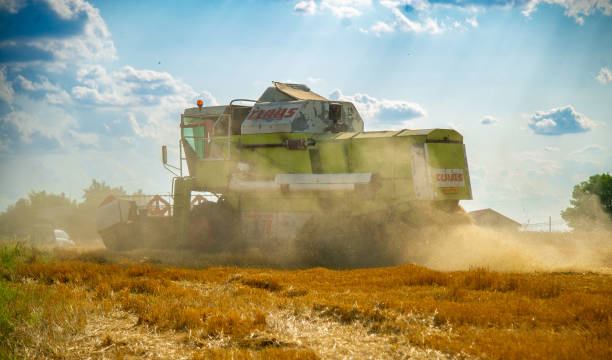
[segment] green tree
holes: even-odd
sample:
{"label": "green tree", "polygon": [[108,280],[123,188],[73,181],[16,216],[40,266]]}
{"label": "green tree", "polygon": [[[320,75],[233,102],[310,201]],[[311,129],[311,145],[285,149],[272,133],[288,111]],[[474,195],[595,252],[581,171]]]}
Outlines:
{"label": "green tree", "polygon": [[126,195],[125,190],[121,187],[112,187],[108,185],[103,181],[98,181],[92,178],[92,182],[89,187],[83,189],[83,202],[78,204],[78,211],[75,217],[78,225],[73,228],[73,232],[76,236],[87,240],[97,237],[96,222],[96,210],[100,203],[110,195],[117,196],[117,197]]}
{"label": "green tree", "polygon": [[590,176],[588,181],[584,181],[579,184],[574,186],[570,202],[571,206],[561,212],[562,218],[567,222],[569,226],[575,229],[598,229],[604,227],[610,227],[612,223],[612,176],[608,173]]}
{"label": "green tree", "polygon": [[58,228],[69,229],[73,222],[73,218],[77,208],[76,201],[70,199],[63,193],[58,195],[54,194],[49,194],[44,191],[31,191],[27,199],[19,199],[15,204],[8,207],[6,211],[0,214],[0,235],[26,237],[30,236],[36,228]]}
{"label": "green tree", "polygon": [[125,190],[121,187],[116,187],[114,188],[108,185],[103,181],[99,182],[93,179],[91,185],[87,188],[83,190],[84,192],[83,199],[84,199],[83,203],[79,204],[79,207],[86,206],[91,206],[96,207],[107,197],[111,195],[116,196],[121,196],[126,195]]}
{"label": "green tree", "polygon": [[[48,228],[60,228],[66,230],[71,236],[79,241],[93,239],[98,236],[95,221],[96,209],[103,200],[110,195],[119,196],[126,196],[126,191],[121,187],[111,187],[104,182],[93,179],[89,187],[83,190],[83,201],[79,203],[66,197],[64,193],[58,195],[46,193],[45,191],[31,191],[27,198],[20,199],[14,204],[9,206],[5,211],[0,213],[0,236],[16,236],[22,238],[31,238],[37,229]],[[138,190],[137,194],[142,194],[142,190]]]}

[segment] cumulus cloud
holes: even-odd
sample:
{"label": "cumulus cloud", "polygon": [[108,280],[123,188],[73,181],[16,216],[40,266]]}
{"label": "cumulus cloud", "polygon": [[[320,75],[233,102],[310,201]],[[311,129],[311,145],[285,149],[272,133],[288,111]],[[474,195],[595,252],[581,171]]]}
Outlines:
{"label": "cumulus cloud", "polygon": [[400,1],[386,0],[380,0],[379,2],[383,7],[392,8],[398,7],[400,5]]}
{"label": "cumulus cloud", "polygon": [[130,106],[157,105],[163,103],[179,102],[181,104],[196,97],[197,93],[188,85],[176,79],[168,73],[149,70],[139,70],[130,66],[126,66],[117,71],[108,73],[105,68],[99,65],[81,67],[77,72],[77,80],[80,84],[72,88],[72,94],[75,98],[85,102],[98,105],[121,106]]}
{"label": "cumulus cloud", "polygon": [[69,128],[68,132],[73,139],[79,144],[92,146],[97,147],[99,140],[99,136],[95,133],[88,132],[84,133],[80,133],[74,130],[70,129]]}
{"label": "cumulus cloud", "polygon": [[344,95],[338,88],[329,95],[329,100],[349,101],[355,104],[356,108],[364,119],[366,126],[375,126],[378,124],[385,124],[389,126],[404,126],[407,121],[427,116],[427,112],[423,107],[416,103],[402,100],[397,100],[379,99],[367,94],[357,93],[353,95]]}
{"label": "cumulus cloud", "polygon": [[297,13],[307,15],[313,15],[316,13],[317,7],[316,3],[312,0],[309,0],[305,1],[301,1],[296,4],[293,10]]}
{"label": "cumulus cloud", "polygon": [[473,18],[467,18],[465,19],[466,23],[467,23],[473,27],[478,27],[479,25],[478,21],[477,21],[476,17],[471,17]]}
{"label": "cumulus cloud", "polygon": [[443,28],[439,25],[437,20],[433,18],[429,17],[425,18],[422,22],[414,21],[407,18],[398,8],[394,8],[392,11],[395,18],[395,25],[402,31],[406,32],[421,33],[423,32],[433,34],[439,34],[443,32]]}
{"label": "cumulus cloud", "polygon": [[[394,19],[388,22],[380,21],[371,26],[369,30],[373,32],[376,36],[380,36],[383,33],[391,33],[397,30],[404,32],[419,33],[440,34],[444,32],[444,26],[437,22],[439,20],[429,17],[425,17],[424,19],[416,20],[412,20],[402,13],[400,9],[393,6],[398,6],[400,2],[386,2],[386,6],[391,7],[392,14]],[[369,31],[361,31],[366,33]]]}
{"label": "cumulus cloud", "polygon": [[85,1],[81,0],[42,0],[38,1],[9,1],[0,6],[0,62],[7,63],[41,61],[74,61],[74,59],[92,60],[97,59],[114,59],[116,55],[114,44],[111,39],[111,35],[97,9]]}
{"label": "cumulus cloud", "polygon": [[48,92],[46,91],[56,92],[60,91],[59,86],[52,84],[46,77],[42,77],[40,82],[35,82],[28,79],[21,75],[18,75],[15,81],[23,90],[32,91],[43,91]]}
{"label": "cumulus cloud", "polygon": [[379,21],[369,29],[374,32],[378,37],[382,33],[387,33],[394,32],[394,27],[391,25],[381,21]]}
{"label": "cumulus cloud", "polygon": [[582,148],[575,150],[571,152],[570,153],[571,156],[592,155],[600,154],[603,153],[604,149],[603,147],[597,144],[591,144]]}
{"label": "cumulus cloud", "polygon": [[[328,9],[335,17],[346,19],[360,16],[368,12],[374,15],[373,25],[355,27],[364,34],[372,33],[379,37],[383,34],[398,31],[417,34],[440,34],[450,30],[463,31],[470,27],[475,28],[480,26],[476,16],[466,17],[462,19],[449,17],[446,12],[449,8],[460,9],[464,12],[473,14],[484,9],[492,8],[503,9],[519,9],[525,17],[529,17],[535,12],[540,4],[545,4],[565,8],[565,15],[575,19],[576,23],[583,25],[585,17],[596,13],[600,13],[606,16],[612,16],[612,0],[606,0],[452,0],[378,0],[380,7],[373,7],[371,0],[299,0],[294,7],[294,12],[306,15],[313,15]],[[436,19],[436,15],[442,15],[443,20]],[[380,18],[381,13],[388,13],[384,18]]]}
{"label": "cumulus cloud", "polygon": [[[544,4],[559,6],[565,9],[565,15],[574,18],[577,23],[581,25],[584,23],[584,17],[599,12],[607,16],[612,15],[612,2],[609,0],[497,0],[493,1],[485,0],[437,0],[433,1],[423,0],[401,0],[397,6],[404,6],[408,5],[417,10],[421,10],[435,6],[470,8],[475,8],[473,9],[494,7],[499,8],[520,8],[525,16],[529,16],[536,11],[539,5]],[[393,1],[386,1],[384,6],[388,6]]]}
{"label": "cumulus cloud", "polygon": [[294,7],[294,12],[305,15],[312,15],[316,13],[318,9],[324,10],[322,9],[328,10],[335,16],[342,19],[356,17],[362,15],[362,10],[367,7],[371,6],[371,0],[325,0],[321,1],[319,7],[314,0],[301,0]]}
{"label": "cumulus cloud", "polygon": [[547,4],[560,6],[565,9],[565,15],[574,18],[576,22],[581,25],[584,24],[584,16],[589,16],[594,13],[599,12],[607,16],[612,16],[612,2],[609,0],[529,0],[524,6],[523,14],[526,16],[530,16],[534,12],[535,12],[540,4]]}
{"label": "cumulus cloud", "polygon": [[[0,101],[8,103],[11,107],[4,114],[0,114],[0,121],[18,133],[22,142],[32,142],[39,135],[45,138],[57,140],[61,147],[68,144],[95,145],[102,136],[136,136],[152,138],[159,142],[164,141],[175,142],[176,120],[182,110],[195,103],[195,98],[199,96],[208,105],[216,105],[217,101],[211,94],[205,91],[198,93],[189,85],[167,73],[127,66],[111,71],[97,60],[115,59],[115,49],[109,32],[97,9],[83,0],[50,0],[28,1],[16,3],[1,2],[0,11],[0,61],[7,64],[0,66]],[[94,124],[87,122],[93,117],[103,118],[111,116],[112,122]],[[55,78],[63,79],[61,83],[53,83],[47,76],[51,68],[55,73]],[[99,133],[89,131],[101,127],[106,126],[107,132]]]}
{"label": "cumulus cloud", "polygon": [[12,125],[18,132],[22,141],[26,143],[32,143],[32,135],[36,135],[57,141],[58,144],[65,145],[65,135],[69,129],[76,127],[76,120],[69,114],[59,107],[49,106],[42,104],[38,105],[32,102],[27,112],[22,110],[13,111],[0,117],[0,122],[4,122]]}
{"label": "cumulus cloud", "polygon": [[217,100],[208,91],[197,92],[189,85],[175,78],[169,73],[137,69],[127,65],[116,71],[109,72],[103,67],[99,65],[81,67],[77,72],[77,79],[78,85],[73,87],[71,92],[74,99],[85,105],[89,105],[95,108],[105,108],[109,111],[114,111],[129,124],[136,136],[151,138],[161,143],[173,142],[176,129],[176,119],[183,109],[194,105],[196,98],[202,99],[206,105],[217,105]]}
{"label": "cumulus cloud", "polygon": [[[583,25],[585,17],[595,13],[601,13],[607,16],[612,15],[612,2],[608,0],[497,0],[493,1],[481,0],[380,0],[380,4],[383,8],[390,9],[395,20],[391,22],[378,20],[370,28],[377,36],[389,29],[399,29],[405,32],[438,34],[447,29],[465,29],[461,24],[460,20],[447,17],[447,24],[439,22],[432,14],[450,8],[460,8],[470,12],[475,12],[481,9],[489,8],[518,9],[527,17],[532,15],[541,3],[564,8],[566,16],[574,18],[577,23]],[[465,23],[474,28],[479,26],[478,20],[473,16],[464,19]],[[409,18],[406,14],[415,14]]]}
{"label": "cumulus cloud", "polygon": [[548,154],[539,150],[533,151],[524,151],[519,154],[519,158],[522,162],[525,169],[529,172],[541,175],[553,175],[558,173],[562,170],[562,166],[560,162],[556,160],[550,159]]}
{"label": "cumulus cloud", "polygon": [[498,124],[500,120],[492,116],[488,115],[485,115],[480,121],[481,124],[484,125],[494,125]]}
{"label": "cumulus cloud", "polygon": [[600,83],[604,85],[605,85],[610,82],[612,82],[612,72],[606,67],[602,67],[604,68],[601,68],[599,74],[596,76],[596,80]]}
{"label": "cumulus cloud", "polygon": [[573,133],[577,133],[589,131],[595,126],[594,122],[582,114],[576,112],[570,104],[566,106],[552,109],[548,111],[539,111],[531,115],[528,121],[528,125],[534,133],[541,135],[548,135],[553,136]]}

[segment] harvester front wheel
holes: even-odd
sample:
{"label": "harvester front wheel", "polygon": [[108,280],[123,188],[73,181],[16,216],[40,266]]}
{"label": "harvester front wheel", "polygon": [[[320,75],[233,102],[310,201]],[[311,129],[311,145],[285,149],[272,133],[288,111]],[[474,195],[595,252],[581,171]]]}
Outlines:
{"label": "harvester front wheel", "polygon": [[230,247],[233,236],[234,224],[235,218],[233,209],[225,200],[221,199],[217,203],[207,201],[193,207],[191,213],[189,231],[190,246],[198,250],[206,252],[218,252],[226,250]]}
{"label": "harvester front wheel", "polygon": [[136,232],[134,224],[123,224],[125,225],[118,226],[112,230],[110,230],[101,235],[103,242],[107,249],[114,251],[122,251],[131,250],[138,247],[136,243],[139,237]]}
{"label": "harvester front wheel", "polygon": [[320,266],[330,268],[344,268],[367,267],[386,266],[395,264],[394,254],[389,247],[384,223],[370,216],[348,216],[339,214],[335,216],[323,215],[313,216],[305,225],[296,239],[296,248],[302,263],[306,266]]}

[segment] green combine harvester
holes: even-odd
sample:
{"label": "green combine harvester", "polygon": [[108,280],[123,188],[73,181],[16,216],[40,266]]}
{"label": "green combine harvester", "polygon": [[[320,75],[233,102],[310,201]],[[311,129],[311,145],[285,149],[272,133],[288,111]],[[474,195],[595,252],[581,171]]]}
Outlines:
{"label": "green combine harvester", "polygon": [[[139,199],[109,197],[97,209],[97,226],[106,246],[113,250],[127,250],[135,248],[186,248],[209,252],[233,252],[255,248],[273,250],[291,248],[300,253],[310,265],[332,265],[340,258],[349,263],[365,256],[372,260],[367,265],[384,264],[395,251],[384,244],[390,228],[420,226],[416,218],[436,220],[423,214],[424,209],[436,209],[445,214],[461,214],[459,201],[472,198],[469,174],[462,134],[450,129],[379,131],[364,132],[362,118],[352,102],[333,101],[314,93],[305,85],[274,82],[257,100],[236,99],[223,106],[204,106],[199,99],[197,107],[185,109],[180,120],[181,137],[179,167],[168,165],[166,147],[162,147],[163,166],[175,173],[170,197],[155,196]],[[185,162],[189,176],[183,176]]]}

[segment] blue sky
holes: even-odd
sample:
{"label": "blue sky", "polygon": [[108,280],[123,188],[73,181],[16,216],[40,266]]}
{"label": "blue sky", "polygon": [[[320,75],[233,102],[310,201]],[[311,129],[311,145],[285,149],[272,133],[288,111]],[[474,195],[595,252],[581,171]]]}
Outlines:
{"label": "blue sky", "polygon": [[223,104],[236,97],[255,98],[273,81],[304,82],[324,96],[354,101],[366,121],[366,130],[410,128],[454,127],[462,133],[467,147],[475,200],[462,202],[468,211],[489,206],[520,221],[534,223],[560,219],[559,211],[567,207],[573,185],[593,174],[612,171],[612,0],[523,0],[515,1],[457,0],[181,1],[174,4],[162,1],[0,0],[0,210],[34,190],[64,192],[77,200],[93,178],[133,191],[140,188],[153,194],[170,191],[170,175],[160,165],[159,146],[166,143],[175,152],[180,112],[201,97],[207,104]]}

